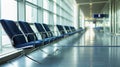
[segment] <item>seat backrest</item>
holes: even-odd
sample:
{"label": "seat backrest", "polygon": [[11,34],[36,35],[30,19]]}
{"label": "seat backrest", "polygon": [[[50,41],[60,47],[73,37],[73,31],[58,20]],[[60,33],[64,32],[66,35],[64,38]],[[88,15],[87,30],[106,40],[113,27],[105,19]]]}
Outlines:
{"label": "seat backrest", "polygon": [[75,28],[71,26],[72,27],[70,27],[73,32],[77,30]]}
{"label": "seat backrest", "polygon": [[36,28],[37,28],[38,32],[40,32],[40,33],[43,39],[44,38],[48,38],[48,36],[45,30],[41,24],[39,23],[34,23]]}
{"label": "seat backrest", "polygon": [[63,26],[59,25],[56,25],[61,35],[62,34],[66,34],[64,30]]}
{"label": "seat backrest", "polygon": [[42,24],[44,27],[46,31],[47,33],[48,31],[49,37],[53,37],[53,34],[49,28],[47,24]]}
{"label": "seat backrest", "polygon": [[64,26],[68,34],[69,32],[70,34],[70,30],[68,26]]}
{"label": "seat backrest", "polygon": [[12,41],[12,45],[16,48],[16,46],[18,46],[24,43],[26,43],[26,40],[24,36],[14,21],[10,20],[7,20],[3,19],[1,20],[0,21],[0,22],[5,31],[9,37]]}
{"label": "seat backrest", "polygon": [[73,27],[73,31],[76,31],[75,27]]}
{"label": "seat backrest", "polygon": [[69,27],[68,25],[70,32],[73,32],[70,25]]}
{"label": "seat backrest", "polygon": [[28,42],[38,40],[38,39],[34,32],[28,23],[23,21],[18,21],[18,22],[20,26],[20,27],[27,37],[28,41]]}

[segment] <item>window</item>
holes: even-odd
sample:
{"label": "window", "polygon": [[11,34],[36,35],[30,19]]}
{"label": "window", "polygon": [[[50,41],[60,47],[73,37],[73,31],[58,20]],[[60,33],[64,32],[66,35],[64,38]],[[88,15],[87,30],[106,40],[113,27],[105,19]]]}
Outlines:
{"label": "window", "polygon": [[[12,20],[16,21],[17,19],[17,2],[14,0],[1,0],[1,1],[0,5],[1,3],[0,7],[1,5],[0,11],[1,9],[0,13],[1,11],[0,15],[1,13],[1,19],[5,19]],[[12,46],[9,38],[4,31],[4,30],[1,26],[0,24],[0,55],[3,54],[7,53],[7,54],[13,51],[14,50]]]}
{"label": "window", "polygon": [[[49,10],[49,5],[48,7],[49,3],[49,0],[44,0],[43,3],[44,12],[43,13],[43,22],[47,24],[49,23],[49,11],[46,11]],[[45,9],[46,9],[47,10],[45,10]]]}
{"label": "window", "polygon": [[29,2],[37,5],[37,0],[25,0]]}
{"label": "window", "polygon": [[1,0],[1,18],[4,19],[17,20],[17,2],[14,0]]}
{"label": "window", "polygon": [[26,5],[26,21],[32,23],[37,22],[37,9],[30,6]]}
{"label": "window", "polygon": [[43,3],[44,6],[42,7],[44,8],[48,10],[49,10],[49,5],[48,7],[49,3],[49,0],[44,0]]}
{"label": "window", "polygon": [[43,22],[48,24],[49,21],[48,16],[48,12],[46,11],[44,11],[43,17],[44,15]]}

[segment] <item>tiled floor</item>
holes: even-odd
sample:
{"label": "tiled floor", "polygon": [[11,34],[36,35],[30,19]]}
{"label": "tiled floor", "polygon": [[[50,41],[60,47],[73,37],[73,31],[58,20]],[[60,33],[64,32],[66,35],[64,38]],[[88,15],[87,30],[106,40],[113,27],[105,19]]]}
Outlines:
{"label": "tiled floor", "polygon": [[119,39],[120,41],[120,36],[113,36],[101,33],[96,32],[91,29],[90,29],[87,31],[81,36],[78,34],[72,36],[62,40],[60,42],[53,44],[51,45],[53,46],[49,46],[43,49],[45,53],[44,54],[41,50],[37,50],[37,51],[30,54],[29,56],[34,59],[41,63],[41,64],[35,62],[31,60],[26,57],[20,57],[10,61],[7,63],[0,66],[1,67],[120,67],[120,46]]}

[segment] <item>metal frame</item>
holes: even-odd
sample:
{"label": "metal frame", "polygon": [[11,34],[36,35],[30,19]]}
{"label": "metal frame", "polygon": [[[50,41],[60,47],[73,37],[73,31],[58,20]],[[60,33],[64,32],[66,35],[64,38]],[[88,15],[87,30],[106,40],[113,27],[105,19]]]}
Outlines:
{"label": "metal frame", "polygon": [[[2,49],[2,28],[0,23],[0,52]],[[0,1],[0,19],[1,17],[1,0]]]}

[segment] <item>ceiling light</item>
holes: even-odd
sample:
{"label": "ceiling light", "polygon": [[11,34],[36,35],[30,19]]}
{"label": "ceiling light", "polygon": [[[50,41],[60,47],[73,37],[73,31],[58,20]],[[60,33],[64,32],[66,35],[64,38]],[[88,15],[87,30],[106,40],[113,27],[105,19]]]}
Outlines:
{"label": "ceiling light", "polygon": [[92,5],[92,3],[89,3],[89,5]]}

